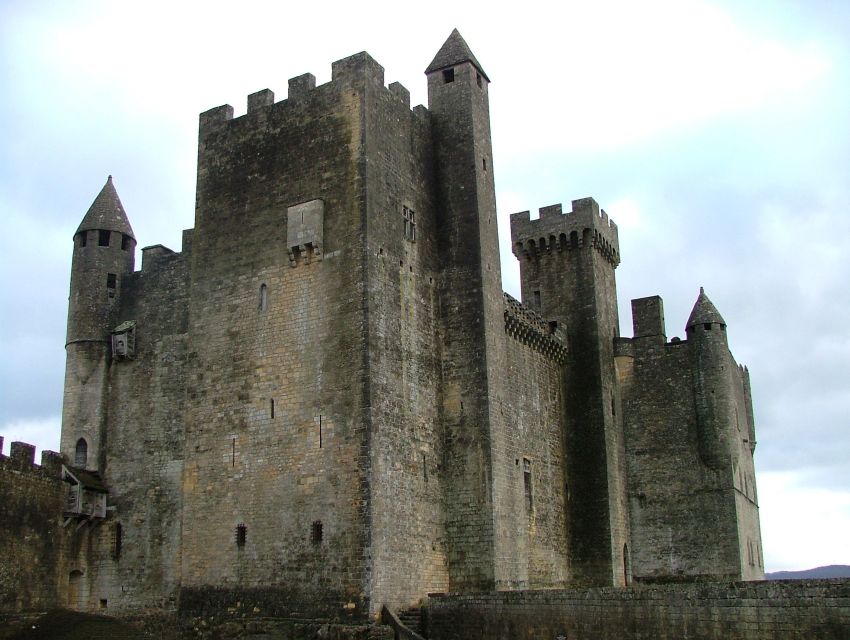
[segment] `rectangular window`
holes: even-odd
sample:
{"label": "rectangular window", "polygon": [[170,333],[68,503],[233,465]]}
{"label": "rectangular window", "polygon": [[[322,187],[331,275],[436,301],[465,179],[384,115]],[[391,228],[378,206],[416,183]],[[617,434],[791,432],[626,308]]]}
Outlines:
{"label": "rectangular window", "polygon": [[451,69],[447,69],[443,70],[443,75],[444,83],[450,83],[454,81],[454,70],[453,68]]}
{"label": "rectangular window", "polygon": [[415,212],[407,207],[403,206],[404,234],[405,239],[411,242],[415,242],[416,236],[416,231]]}
{"label": "rectangular window", "polygon": [[86,247],[87,243],[87,231],[83,231],[78,234],[79,238],[79,247]]}
{"label": "rectangular window", "polygon": [[116,285],[117,283],[117,278],[116,274],[108,273],[107,276],[107,291],[110,298],[115,296]]}
{"label": "rectangular window", "polygon": [[243,523],[239,523],[236,528],[236,541],[237,547],[241,548],[245,546],[247,537],[247,527]]}
{"label": "rectangular window", "polygon": [[99,246],[109,246],[110,238],[110,231],[106,230],[99,230],[98,235],[98,242]]}
{"label": "rectangular window", "polygon": [[531,519],[533,511],[533,480],[532,475],[531,460],[527,458],[523,458],[523,469],[524,491],[525,505],[527,516]]}
{"label": "rectangular window", "polygon": [[539,310],[541,306],[541,293],[539,290],[535,290],[534,292],[533,290],[533,298],[535,309]]}
{"label": "rectangular window", "polygon": [[323,526],[321,521],[316,521],[312,523],[311,532],[311,540],[313,544],[321,544],[323,537]]}
{"label": "rectangular window", "polygon": [[130,238],[127,234],[122,234],[122,240],[121,249],[126,251],[129,250],[130,246]]}

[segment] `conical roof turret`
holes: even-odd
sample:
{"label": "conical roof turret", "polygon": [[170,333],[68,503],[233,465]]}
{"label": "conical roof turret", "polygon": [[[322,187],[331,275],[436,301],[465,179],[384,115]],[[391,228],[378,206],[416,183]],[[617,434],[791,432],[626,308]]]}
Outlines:
{"label": "conical roof turret", "polygon": [[106,183],[93,202],[78,228],[77,232],[92,230],[106,230],[118,232],[129,236],[135,240],[135,236],[125,211],[112,181],[113,176],[109,175]]}
{"label": "conical roof turret", "polygon": [[471,62],[489,83],[489,78],[463,38],[457,29],[455,28],[440,49],[424,73],[428,74],[443,69],[451,67],[464,62]]}
{"label": "conical roof turret", "polygon": [[693,327],[699,324],[712,323],[718,323],[725,326],[726,322],[714,305],[705,293],[703,287],[700,287],[700,293],[687,322],[686,329],[689,330]]}

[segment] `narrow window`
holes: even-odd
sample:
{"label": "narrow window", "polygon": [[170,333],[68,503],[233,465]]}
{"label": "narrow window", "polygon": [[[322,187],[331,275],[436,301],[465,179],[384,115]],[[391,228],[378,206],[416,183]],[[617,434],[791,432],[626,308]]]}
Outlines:
{"label": "narrow window", "polygon": [[123,532],[121,523],[115,523],[113,528],[112,545],[112,556],[114,560],[120,559],[123,539]]}
{"label": "narrow window", "polygon": [[237,547],[242,548],[245,546],[247,537],[247,527],[243,523],[239,523],[236,527],[236,543]]}
{"label": "narrow window", "polygon": [[259,311],[266,311],[268,303],[268,293],[267,286],[264,282],[260,287],[259,294]]}
{"label": "narrow window", "polygon": [[87,441],[83,438],[79,438],[76,444],[75,453],[75,466],[79,468],[85,468],[87,464]]}
{"label": "narrow window", "polygon": [[540,309],[541,305],[541,293],[539,290],[535,290],[534,292],[533,290],[533,295],[534,305],[536,309]]}
{"label": "narrow window", "polygon": [[270,399],[270,418],[273,419],[275,418],[275,403],[274,399]]}
{"label": "narrow window", "polygon": [[454,81],[454,68],[448,69],[443,70],[443,77],[444,83],[450,83]]}
{"label": "narrow window", "polygon": [[524,488],[525,506],[528,517],[532,517],[533,507],[533,484],[531,466],[531,460],[527,458],[523,458],[523,472]]}
{"label": "narrow window", "polygon": [[427,462],[425,453],[422,453],[422,457],[423,471],[424,480],[427,484],[428,480],[428,475]]}
{"label": "narrow window", "polygon": [[129,250],[130,246],[130,238],[127,234],[122,234],[122,238],[121,249],[125,251]]}
{"label": "narrow window", "polygon": [[323,526],[321,521],[313,521],[311,529],[311,540],[314,545],[317,545],[321,543],[323,538]]}
{"label": "narrow window", "polygon": [[78,234],[79,242],[78,246],[81,247],[86,247],[87,243],[87,231],[82,231]]}
{"label": "narrow window", "polygon": [[487,170],[487,160],[486,158],[482,158],[482,166],[485,173]]}
{"label": "narrow window", "polygon": [[482,78],[480,73],[476,73],[476,79],[478,87],[482,87]]}
{"label": "narrow window", "polygon": [[116,288],[117,278],[116,274],[108,273],[107,276],[107,291],[109,297],[114,297]]}
{"label": "narrow window", "polygon": [[98,235],[98,242],[99,246],[109,246],[110,238],[110,231],[106,230],[99,230]]}
{"label": "narrow window", "polygon": [[415,212],[404,205],[403,209],[404,237],[407,241],[415,242],[416,233],[415,232],[416,227],[415,216]]}

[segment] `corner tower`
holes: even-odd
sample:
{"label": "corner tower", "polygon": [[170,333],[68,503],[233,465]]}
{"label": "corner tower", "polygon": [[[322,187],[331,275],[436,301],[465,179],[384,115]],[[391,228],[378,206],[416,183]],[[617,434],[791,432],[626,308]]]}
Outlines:
{"label": "corner tower", "polygon": [[491,589],[499,584],[501,536],[493,497],[503,476],[497,469],[502,431],[494,404],[501,395],[499,378],[504,356],[499,336],[504,334],[504,304],[502,295],[490,132],[488,88],[490,80],[458,31],[454,29],[426,70],[429,107],[432,119],[437,188],[437,212],[440,261],[441,326],[444,339],[442,358],[442,420],[445,430],[447,473],[446,479],[449,583],[449,591]]}
{"label": "corner tower", "polygon": [[522,299],[525,304],[567,333],[570,357],[565,367],[567,418],[568,508],[573,577],[578,584],[624,584],[628,574],[628,529],[625,492],[624,446],[614,363],[614,340],[619,334],[615,273],[620,257],[617,227],[591,197],[572,202],[572,211],[564,213],[560,204],[541,208],[538,219],[532,221],[528,211],[511,215],[512,250],[520,262]]}
{"label": "corner tower", "polygon": [[107,371],[111,358],[110,331],[114,323],[120,303],[122,278],[134,271],[135,236],[110,175],[84,217],[74,236],[66,343],[66,367],[62,423],[61,450],[74,466],[98,470],[103,469],[106,416]]}

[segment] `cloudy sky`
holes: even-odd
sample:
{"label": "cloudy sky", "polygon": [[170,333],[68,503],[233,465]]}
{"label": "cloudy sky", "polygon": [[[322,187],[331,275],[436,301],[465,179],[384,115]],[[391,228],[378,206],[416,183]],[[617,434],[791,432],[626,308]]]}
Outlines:
{"label": "cloudy sky", "polygon": [[365,49],[386,68],[386,82],[399,81],[411,91],[413,104],[426,102],[425,68],[454,26],[458,27],[491,78],[492,127],[505,289],[518,296],[518,271],[509,247],[508,215],[513,212],[593,195],[619,224],[622,259],[618,272],[622,334],[631,335],[629,299],[656,294],[664,297],[669,336],[684,335],[684,323],[702,285],[727,320],[732,353],[750,368],[754,389],[758,444],[756,457],[767,570],[794,569],[850,561],[850,327],[850,253],[850,2],[843,0],[698,1],[663,0],[536,3],[433,3],[420,15],[410,3],[299,3],[310,7],[294,11],[284,2],[40,2],[1,0],[0,5],[0,371],[0,430],[6,454],[13,439],[57,449],[64,363],[64,335],[73,232],[110,173],[142,247],[158,242],[179,250],[181,230],[193,226],[197,113],[226,102],[243,114],[247,94],[268,87],[285,99],[288,78],[310,71],[320,84],[329,80],[332,61]]}

